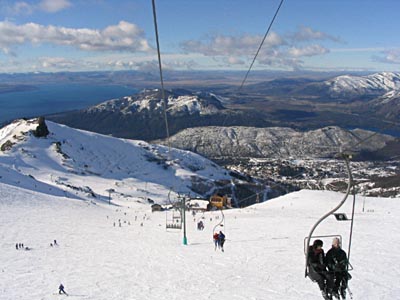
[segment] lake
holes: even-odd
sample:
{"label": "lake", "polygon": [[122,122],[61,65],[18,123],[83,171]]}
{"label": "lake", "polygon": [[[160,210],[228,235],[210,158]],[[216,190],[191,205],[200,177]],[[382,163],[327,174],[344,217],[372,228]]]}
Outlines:
{"label": "lake", "polygon": [[117,85],[72,84],[51,84],[47,85],[38,85],[38,90],[28,91],[23,91],[4,93],[0,94],[0,125],[13,120],[24,117],[28,118],[55,113],[85,108],[111,99],[127,96],[137,93],[138,90],[130,87]]}

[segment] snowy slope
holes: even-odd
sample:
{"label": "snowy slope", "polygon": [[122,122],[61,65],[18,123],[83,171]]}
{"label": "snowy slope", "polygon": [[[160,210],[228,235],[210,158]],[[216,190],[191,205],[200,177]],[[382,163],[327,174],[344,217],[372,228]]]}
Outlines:
{"label": "snowy slope", "polygon": [[[137,95],[124,97],[107,101],[92,107],[87,110],[90,113],[105,111],[112,112],[117,112],[123,114],[129,114],[145,112],[162,114],[163,110],[163,100],[161,92],[159,89],[147,89]],[[203,93],[194,93],[183,90],[174,90],[166,92],[167,111],[172,115],[181,114],[187,115],[200,114],[210,114],[218,112],[219,110],[223,108],[219,98],[213,94]]]}
{"label": "snowy slope", "polygon": [[[182,245],[182,235],[181,231],[165,230],[165,212],[150,213],[148,206],[127,200],[122,207],[118,207],[46,195],[0,183],[0,257],[0,299],[52,299],[61,297],[54,295],[61,281],[71,298],[105,300],[140,299],[217,299],[221,300],[244,299],[268,299],[275,300],[322,299],[317,285],[304,277],[304,263],[303,240],[316,220],[341,200],[344,195],[331,192],[311,191],[302,191],[286,195],[248,208],[225,211],[225,227],[219,227],[226,232],[225,252],[215,251],[211,239],[213,227],[222,219],[217,219],[219,212],[208,212],[204,214],[205,231],[196,231],[196,221],[203,216],[189,217],[187,226],[188,246]],[[382,198],[365,198],[357,196],[355,222],[351,256],[353,279],[348,283],[355,299],[382,299],[391,300],[400,298],[400,289],[397,282],[400,274],[398,263],[400,256],[394,248],[400,241],[398,199]],[[335,221],[332,216],[319,227],[315,234],[343,234],[345,250],[348,245],[348,223]],[[16,250],[15,243],[25,243],[32,251]],[[340,211],[350,213],[350,202]],[[49,245],[56,238],[59,246],[54,248]],[[325,243],[325,250],[329,248],[329,238]],[[121,220],[121,227],[112,224]],[[363,202],[366,209],[362,213]]]}
{"label": "snowy slope", "polygon": [[1,182],[23,187],[58,196],[62,195],[84,199],[90,198],[94,200],[108,201],[109,194],[108,190],[113,188],[114,194],[138,200],[149,198],[157,202],[167,202],[167,196],[171,188],[175,192],[190,193],[194,196],[198,194],[203,195],[212,191],[217,181],[229,181],[228,172],[210,161],[198,155],[185,151],[173,149],[169,152],[167,147],[149,144],[145,142],[119,139],[98,134],[77,130],[51,122],[47,122],[51,134],[46,138],[35,138],[30,131],[37,127],[36,119],[26,121],[18,120],[0,130],[0,146],[10,144],[10,148],[0,152],[0,178]]}
{"label": "snowy slope", "polygon": [[347,97],[351,96],[360,95],[382,95],[389,91],[396,90],[400,90],[400,73],[383,72],[381,73],[377,73],[365,76],[355,76],[345,75],[336,77],[326,82],[329,87],[331,95],[341,96],[346,95]]}
{"label": "snowy slope", "polygon": [[202,127],[188,128],[179,132],[170,138],[170,142],[173,147],[194,151],[202,155],[212,158],[224,156],[229,157],[265,157],[269,158],[273,157],[277,158],[290,157],[302,158],[307,157],[331,157],[337,154],[340,148],[355,151],[375,151],[384,147],[387,142],[396,139],[388,135],[378,134],[373,135],[373,139],[368,143],[359,144],[360,140],[364,139],[373,134],[373,132],[360,129],[348,130],[335,126],[331,126],[305,132],[297,131],[293,129],[284,127],[270,127],[266,128],[244,127],[235,126],[227,127],[208,126]]}
{"label": "snowy slope", "polygon": [[[51,122],[47,122],[51,135],[44,139],[35,138],[29,131],[37,126],[35,120],[27,121],[20,120],[0,130],[0,146],[10,140],[11,148],[0,153],[0,300],[51,299],[65,297],[56,295],[58,284],[63,283],[71,298],[103,300],[148,299],[219,299],[269,299],[273,300],[322,299],[317,285],[304,277],[304,239],[315,222],[342,199],[343,195],[339,193],[304,190],[243,209],[226,210],[224,226],[220,227],[226,234],[225,252],[215,251],[212,241],[213,228],[221,221],[221,214],[217,211],[188,215],[187,230],[188,246],[182,245],[182,231],[165,229],[166,220],[172,219],[172,212],[151,212],[148,203],[140,200],[147,196],[161,202],[165,201],[170,185],[187,192],[194,176],[200,181],[211,183],[214,178],[229,179],[224,171],[203,158],[184,151],[171,150],[171,158],[166,157],[166,147],[151,145],[143,142],[123,140],[68,128]],[[350,285],[355,299],[400,299],[400,290],[396,281],[400,274],[398,266],[400,255],[392,246],[400,243],[398,199],[384,198],[368,198],[357,196],[354,232],[351,254],[351,262],[354,268]],[[349,243],[349,222],[337,222],[330,216],[316,231],[315,235],[339,234],[343,236],[345,250]],[[196,231],[196,223],[204,216],[205,231]],[[114,205],[107,205],[109,187],[116,189],[111,198]],[[29,247],[30,251],[14,249],[17,242]],[[350,213],[351,202],[347,202],[341,212]],[[54,238],[58,241],[59,247],[49,247]],[[325,239],[325,250],[329,248],[330,239]]]}
{"label": "snowy slope", "polygon": [[377,98],[372,101],[371,102],[372,108],[383,116],[388,119],[398,120],[400,113],[400,91],[398,90],[394,90],[388,92],[382,96]]}

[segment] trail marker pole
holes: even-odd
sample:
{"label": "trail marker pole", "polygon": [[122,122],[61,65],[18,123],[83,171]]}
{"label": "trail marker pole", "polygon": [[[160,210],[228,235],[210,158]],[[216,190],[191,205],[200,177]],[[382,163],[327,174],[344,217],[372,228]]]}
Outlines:
{"label": "trail marker pole", "polygon": [[186,245],[187,245],[186,227],[186,208],[185,197],[183,197],[182,200],[183,219],[183,244]]}

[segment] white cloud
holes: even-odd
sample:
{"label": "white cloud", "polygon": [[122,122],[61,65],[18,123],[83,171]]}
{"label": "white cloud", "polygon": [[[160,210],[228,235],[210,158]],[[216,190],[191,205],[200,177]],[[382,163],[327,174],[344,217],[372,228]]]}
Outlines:
{"label": "white cloud", "polygon": [[237,57],[229,56],[227,60],[227,63],[230,64],[241,65],[245,64],[244,60],[241,59]]}
{"label": "white cloud", "polygon": [[[149,72],[155,73],[159,73],[159,68],[158,61],[154,59],[148,59],[133,61],[135,60],[125,60],[122,59],[118,60],[107,61],[107,66],[116,69],[132,69]],[[173,70],[178,69],[183,70],[191,69],[198,64],[192,60],[187,61],[177,60],[171,60],[165,59],[163,62],[163,70]]]}
{"label": "white cloud", "polygon": [[43,11],[49,13],[55,13],[63,10],[68,8],[72,5],[70,1],[66,0],[43,0],[36,3],[30,3],[23,1],[19,1],[11,5],[7,5],[5,9],[12,15],[27,15],[31,14],[36,11]]}
{"label": "white cloud", "polygon": [[[255,51],[261,42],[263,37],[260,35],[244,35],[236,37],[232,36],[217,35],[212,37],[208,40],[202,41],[191,40],[183,42],[181,45],[184,51],[191,53],[200,53],[206,56],[224,55],[249,55],[250,51]],[[264,45],[266,47],[277,47],[287,43],[277,34],[273,32],[266,38]]]}
{"label": "white cloud", "polygon": [[303,61],[298,57],[294,57],[290,55],[286,49],[269,49],[271,50],[266,50],[262,52],[260,52],[260,54],[257,59],[258,63],[262,65],[266,65],[274,67],[282,68],[282,67],[294,69],[299,69],[303,63]]}
{"label": "white cloud", "polygon": [[40,44],[48,43],[56,45],[69,46],[88,51],[115,51],[138,52],[147,52],[152,50],[145,38],[143,38],[144,32],[137,25],[123,21],[120,21],[118,25],[109,26],[102,30],[96,30],[84,28],[70,28],[51,26],[45,26],[34,23],[28,23],[21,25],[17,25],[10,22],[0,22],[0,49],[6,54],[11,52],[11,48],[25,43]]}
{"label": "white cloud", "polygon": [[[35,71],[48,72],[71,71],[86,71],[109,70],[138,70],[152,73],[157,77],[159,72],[158,65],[158,61],[152,56],[136,56],[132,58],[122,57],[118,58],[117,55],[109,57],[101,55],[102,56],[94,56],[83,58],[78,58],[54,57],[44,56],[33,59],[18,60],[10,56],[7,61],[0,61],[0,72],[30,72]],[[171,58],[165,57],[163,64],[163,70],[190,70],[197,66],[196,62],[189,58],[185,58],[181,57],[177,59],[172,54]]]}
{"label": "white cloud", "polygon": [[331,40],[337,42],[341,42],[340,38],[336,37],[333,36],[323,32],[315,30],[309,27],[303,26],[301,26],[298,30],[297,32],[288,35],[290,39],[300,42],[308,41],[321,40]]}
{"label": "white cloud", "polygon": [[293,57],[297,57],[312,56],[325,54],[329,52],[329,50],[327,48],[323,47],[320,45],[307,45],[309,46],[301,47],[293,47],[288,50],[288,53]]}
{"label": "white cloud", "polygon": [[9,8],[9,12],[14,15],[26,14],[26,15],[30,14],[34,11],[34,7],[26,2],[22,1],[23,2],[16,2],[13,6]]}
{"label": "white cloud", "polygon": [[42,57],[38,59],[38,60],[40,67],[46,70],[62,69],[63,70],[71,70],[75,68],[83,66],[82,65],[82,61],[68,59],[61,57]]}
{"label": "white cloud", "polygon": [[373,56],[372,59],[373,61],[390,64],[400,64],[400,49],[393,49],[395,50],[391,50],[383,51],[381,56]]}
{"label": "white cloud", "polygon": [[365,48],[331,48],[330,51],[332,52],[336,52],[340,53],[340,52],[344,53],[349,52],[358,52],[356,53],[365,52],[380,52],[380,51],[384,52],[386,48],[382,47],[367,47]]}
{"label": "white cloud", "polygon": [[71,4],[69,1],[65,0],[42,0],[38,5],[38,7],[42,10],[50,13],[54,13],[62,10],[67,8],[71,6]]}
{"label": "white cloud", "polygon": [[[286,37],[282,36],[275,32],[271,32],[267,37],[259,54],[256,61],[258,65],[267,65],[282,68],[300,69],[304,62],[301,58],[325,54],[329,53],[329,49],[319,44],[311,44],[312,41],[319,40],[331,40],[338,41],[338,39],[322,32],[316,31],[306,27],[302,27],[294,34],[286,35]],[[224,63],[228,65],[243,65],[245,61],[252,59],[261,42],[263,37],[260,35],[243,35],[235,37],[231,36],[217,35],[205,40],[192,40],[182,43],[183,50],[187,53],[199,53],[203,55],[212,57],[215,61]]]}

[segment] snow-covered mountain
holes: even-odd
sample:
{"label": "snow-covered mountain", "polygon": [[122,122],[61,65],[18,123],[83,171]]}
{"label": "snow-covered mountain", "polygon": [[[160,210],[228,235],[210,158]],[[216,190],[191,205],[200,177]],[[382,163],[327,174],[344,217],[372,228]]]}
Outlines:
{"label": "snow-covered mountain", "polygon": [[377,112],[385,118],[389,120],[398,120],[400,115],[400,90],[392,90],[381,96],[371,101],[370,104],[371,109]]}
{"label": "snow-covered mountain", "polygon": [[254,84],[245,88],[253,92],[259,92],[269,96],[292,97],[294,96],[303,99],[315,100],[327,102],[331,100],[339,100],[343,102],[350,102],[360,100],[367,101],[383,95],[391,91],[400,91],[400,73],[386,72],[382,72],[364,76],[350,75],[343,75],[334,77],[330,79],[320,80],[314,80],[303,78],[288,78],[278,79]]}
{"label": "snow-covered mountain", "polygon": [[51,122],[47,122],[50,133],[47,137],[37,137],[33,134],[38,126],[37,119],[30,120],[17,120],[0,130],[0,181],[7,184],[34,190],[58,196],[65,196],[77,198],[89,198],[107,201],[111,191],[115,194],[128,198],[143,199],[151,199],[156,202],[165,203],[170,190],[175,194],[179,192],[204,197],[212,193],[215,187],[230,183],[231,178],[228,171],[208,160],[196,154],[185,151],[154,145],[142,141],[124,140],[89,132],[81,131]]}
{"label": "snow-covered mountain", "polygon": [[[166,91],[165,94],[167,105],[167,109],[170,115],[189,115],[198,114],[203,115],[216,113],[224,108],[219,100],[215,95],[207,93],[192,93],[186,90],[175,90],[171,91]],[[107,111],[112,112],[116,112],[124,114],[145,113],[152,113],[163,114],[163,103],[161,90],[157,89],[152,90],[145,90],[137,95],[129,96],[118,99],[113,99],[87,109],[87,113],[95,113]]]}
{"label": "snow-covered mountain", "polygon": [[400,90],[400,73],[383,72],[381,73],[377,73],[365,76],[353,76],[347,75],[339,76],[325,82],[325,83],[329,88],[329,92],[332,97],[351,98],[363,96],[362,97],[370,96],[368,97],[380,96],[390,91],[396,91]]}
{"label": "snow-covered mountain", "polygon": [[[104,134],[110,134],[117,137],[150,140],[166,137],[165,119],[161,91],[155,88],[154,90],[145,90],[138,94],[108,101],[81,111],[70,112],[49,116],[50,120],[76,128],[92,131]],[[266,122],[252,113],[245,111],[237,111],[225,109],[222,103],[223,99],[211,93],[194,93],[186,90],[179,89],[166,92],[167,103],[166,112],[169,125],[169,133],[173,134],[183,129],[190,127],[214,125],[219,126],[234,124],[239,124],[249,126],[265,126]]]}
{"label": "snow-covered mountain", "polygon": [[332,157],[342,150],[359,151],[375,151],[384,147],[388,142],[396,140],[392,136],[380,134],[376,134],[371,137],[368,142],[359,144],[360,141],[373,134],[373,132],[359,129],[347,130],[335,126],[331,126],[311,131],[302,132],[289,128],[275,127],[265,128],[243,127],[205,127],[189,128],[178,133],[170,138],[170,143],[175,147],[192,151],[206,156],[211,158],[224,157],[254,157],[277,158],[286,158],[293,157],[297,158],[316,157]]}

